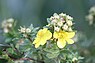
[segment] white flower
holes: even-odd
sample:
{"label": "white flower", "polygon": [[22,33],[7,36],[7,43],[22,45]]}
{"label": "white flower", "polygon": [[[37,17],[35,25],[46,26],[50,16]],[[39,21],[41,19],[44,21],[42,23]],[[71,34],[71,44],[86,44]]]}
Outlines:
{"label": "white flower", "polygon": [[11,19],[4,20],[2,23],[2,28],[11,28],[13,24],[14,20],[15,19],[9,18]]}
{"label": "white flower", "polygon": [[78,60],[75,56],[72,60],[73,62]]}
{"label": "white flower", "polygon": [[52,16],[51,15],[50,20],[54,20],[54,17]]}
{"label": "white flower", "polygon": [[31,31],[31,29],[29,28],[21,27],[20,25],[20,29],[17,29],[22,33],[30,33]]}
{"label": "white flower", "polygon": [[93,24],[93,20],[94,18],[92,14],[88,14],[90,15],[86,16],[86,18],[89,22],[90,26],[91,25]]}
{"label": "white flower", "polygon": [[68,25],[66,24],[64,24],[63,28],[62,26],[63,30],[68,30]]}
{"label": "white flower", "polygon": [[69,26],[68,31],[72,31],[72,28],[70,27]]}
{"label": "white flower", "polygon": [[58,27],[54,27],[55,31],[59,31],[61,29]]}
{"label": "white flower", "polygon": [[63,22],[61,21],[56,24],[61,27],[63,24]]}
{"label": "white flower", "polygon": [[90,21],[93,20],[93,15],[91,14],[90,13],[87,17]]}
{"label": "white flower", "polygon": [[65,21],[63,17],[61,17],[60,20],[61,21],[64,23]]}
{"label": "white flower", "polygon": [[53,14],[54,18],[59,19],[59,15],[56,13]]}
{"label": "white flower", "polygon": [[13,25],[14,19],[10,18],[11,19],[4,20],[1,24],[4,32],[7,33],[9,32]]}
{"label": "white flower", "polygon": [[13,20],[15,19],[11,18],[6,21],[12,23],[15,21]]}
{"label": "white flower", "polygon": [[6,25],[6,21],[4,20],[1,25],[2,25],[2,28],[8,27]]}
{"label": "white flower", "polygon": [[4,28],[3,31],[4,29],[4,33],[8,33],[9,32],[8,28]]}
{"label": "white flower", "polygon": [[68,20],[69,21],[66,21],[68,25],[68,26],[72,26],[73,25],[72,21]]}
{"label": "white flower", "polygon": [[73,18],[71,16],[67,15],[66,17],[68,20],[72,20]]}
{"label": "white flower", "polygon": [[18,29],[21,33],[25,33],[26,32],[26,28],[20,26],[20,29]]}
{"label": "white flower", "polygon": [[51,24],[52,23],[53,24],[57,23],[57,20],[56,19],[52,20]]}
{"label": "white flower", "polygon": [[89,13],[94,13],[95,15],[95,6],[91,7],[91,9],[89,11]]}
{"label": "white flower", "polygon": [[10,27],[12,27],[12,23],[8,23],[8,27],[12,28]]}
{"label": "white flower", "polygon": [[66,14],[62,13],[60,14],[58,15],[60,16],[66,16]]}
{"label": "white flower", "polygon": [[26,33],[30,33],[31,31],[31,29],[27,28],[26,31]]}

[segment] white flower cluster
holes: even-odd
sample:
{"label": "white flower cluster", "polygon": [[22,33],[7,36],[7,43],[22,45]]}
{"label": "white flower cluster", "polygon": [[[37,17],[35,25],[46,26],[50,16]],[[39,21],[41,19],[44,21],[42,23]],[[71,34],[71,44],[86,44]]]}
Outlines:
{"label": "white flower cluster", "polygon": [[14,21],[14,19],[10,18],[11,19],[4,20],[1,24],[3,29],[5,33],[8,33],[11,28],[12,28]]}
{"label": "white flower cluster", "polygon": [[29,28],[21,27],[20,25],[20,29],[17,29],[22,33],[31,33],[31,29]]}
{"label": "white flower cluster", "polygon": [[95,6],[94,6],[90,8],[89,13],[86,17],[87,21],[89,21],[89,25],[93,25],[95,20]]}
{"label": "white flower cluster", "polygon": [[72,27],[73,23],[72,20],[73,22],[73,18],[70,16],[63,13],[59,14],[59,15],[56,13],[54,13],[53,16],[52,16],[49,18],[50,22],[50,24],[54,26],[54,30],[57,31],[59,31],[61,29],[65,31],[72,31]]}

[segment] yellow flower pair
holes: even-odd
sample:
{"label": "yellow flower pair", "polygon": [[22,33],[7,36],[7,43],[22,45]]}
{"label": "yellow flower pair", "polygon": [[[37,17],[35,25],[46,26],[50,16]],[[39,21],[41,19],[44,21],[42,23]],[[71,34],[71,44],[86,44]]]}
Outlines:
{"label": "yellow flower pair", "polygon": [[[53,38],[58,39],[57,42],[57,46],[60,48],[64,48],[66,44],[66,42],[69,44],[73,44],[75,42],[70,38],[73,38],[75,34],[75,32],[66,32],[61,30],[58,32],[54,32],[53,34]],[[51,39],[52,35],[52,33],[46,28],[39,30],[37,34],[37,36],[34,41],[33,44],[35,44],[35,48],[37,48],[41,45],[44,45],[47,41],[47,40]]]}

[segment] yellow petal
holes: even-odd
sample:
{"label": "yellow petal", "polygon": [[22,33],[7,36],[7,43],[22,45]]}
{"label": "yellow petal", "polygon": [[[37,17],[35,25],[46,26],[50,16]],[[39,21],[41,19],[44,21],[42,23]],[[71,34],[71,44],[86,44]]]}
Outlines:
{"label": "yellow petal", "polygon": [[46,40],[47,40],[51,38],[52,36],[52,34],[48,29],[45,34],[44,33]]}
{"label": "yellow petal", "polygon": [[46,40],[41,40],[40,43],[42,45],[44,45],[46,42]]}
{"label": "yellow petal", "polygon": [[73,38],[75,36],[75,32],[66,32],[67,36],[67,38]]}
{"label": "yellow petal", "polygon": [[58,33],[56,32],[54,32],[53,36],[54,38],[58,38]]}
{"label": "yellow petal", "polygon": [[37,36],[38,37],[42,35],[43,31],[42,29],[38,31]]}
{"label": "yellow petal", "polygon": [[75,42],[71,39],[66,39],[67,43],[69,44],[73,44]]}
{"label": "yellow petal", "polygon": [[58,47],[60,48],[64,48],[66,44],[66,41],[63,39],[58,39],[57,44]]}
{"label": "yellow petal", "polygon": [[38,48],[40,46],[40,42],[39,42],[35,44],[35,48]]}
{"label": "yellow petal", "polygon": [[33,44],[35,44],[39,42],[39,38],[35,38],[35,41],[34,39]]}

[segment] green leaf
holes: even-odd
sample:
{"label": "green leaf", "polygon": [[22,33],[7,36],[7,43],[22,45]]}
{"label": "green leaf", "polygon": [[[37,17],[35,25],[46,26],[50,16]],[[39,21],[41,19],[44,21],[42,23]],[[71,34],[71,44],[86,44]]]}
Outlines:
{"label": "green leaf", "polygon": [[29,27],[29,29],[33,30],[34,28],[32,23]]}
{"label": "green leaf", "polygon": [[7,43],[10,43],[12,40],[12,38],[8,38],[4,41]]}
{"label": "green leaf", "polygon": [[52,53],[54,54],[50,53],[47,53],[46,56],[50,59],[57,58],[59,54],[60,53]]}
{"label": "green leaf", "polygon": [[15,53],[13,49],[11,48],[9,48],[7,49],[8,53],[14,54]]}
{"label": "green leaf", "polygon": [[50,23],[50,18],[47,18],[47,22]]}

